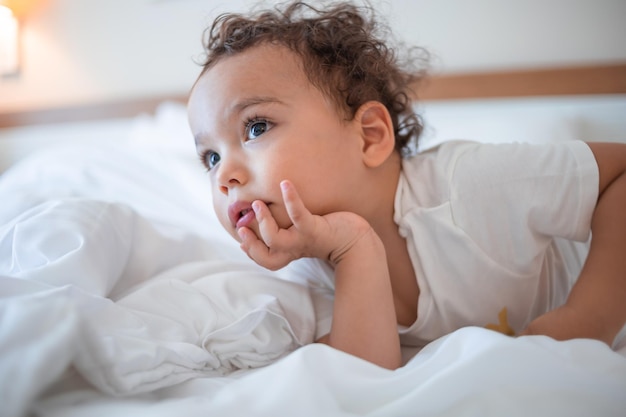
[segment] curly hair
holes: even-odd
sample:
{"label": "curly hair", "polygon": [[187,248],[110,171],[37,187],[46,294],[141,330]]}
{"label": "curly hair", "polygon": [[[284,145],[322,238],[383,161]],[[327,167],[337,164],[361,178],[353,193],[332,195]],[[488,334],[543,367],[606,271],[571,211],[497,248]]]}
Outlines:
{"label": "curly hair", "polygon": [[417,141],[423,129],[422,121],[413,111],[411,98],[417,96],[412,89],[425,75],[427,52],[417,47],[407,49],[408,58],[402,64],[394,49],[388,46],[383,36],[389,32],[376,18],[374,9],[367,4],[361,7],[347,1],[332,4],[324,8],[316,8],[303,2],[295,2],[279,5],[272,9],[259,11],[246,16],[241,14],[229,13],[218,16],[210,27],[206,29],[203,35],[205,54],[201,76],[223,57],[234,55],[262,43],[270,43],[285,46],[302,58],[302,67],[310,82],[331,99],[348,120],[352,120],[360,106],[368,101],[380,101],[390,113],[394,129],[396,149],[402,153],[407,154],[416,149]]}

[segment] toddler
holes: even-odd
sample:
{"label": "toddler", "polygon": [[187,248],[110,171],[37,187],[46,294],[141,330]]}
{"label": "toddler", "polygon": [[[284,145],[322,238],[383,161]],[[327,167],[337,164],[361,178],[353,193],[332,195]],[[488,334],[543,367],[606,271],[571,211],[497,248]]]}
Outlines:
{"label": "toddler", "polygon": [[287,266],[307,278],[312,291],[334,297],[332,310],[318,308],[318,341],[391,369],[400,366],[400,343],[420,346],[461,327],[505,321],[512,335],[542,334],[558,339],[594,338],[611,344],[626,318],[626,144],[566,142],[537,145],[517,143],[493,145],[453,141],[423,152],[414,152],[422,126],[412,109],[413,88],[422,76],[420,54],[401,62],[395,49],[388,46],[372,8],[336,2],[322,9],[295,2],[274,9],[244,15],[222,14],[206,32],[206,61],[189,97],[188,113],[198,152],[210,175],[214,208],[221,223],[255,262],[274,271]]}

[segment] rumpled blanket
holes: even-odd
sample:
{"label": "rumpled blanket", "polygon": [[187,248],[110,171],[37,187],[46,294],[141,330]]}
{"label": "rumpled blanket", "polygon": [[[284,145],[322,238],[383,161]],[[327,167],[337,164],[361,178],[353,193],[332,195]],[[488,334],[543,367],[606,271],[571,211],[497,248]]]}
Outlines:
{"label": "rumpled blanket", "polygon": [[76,198],[46,202],[29,210],[0,228],[0,347],[3,406],[20,409],[72,364],[86,380],[102,391],[117,395],[130,395],[170,386],[194,377],[226,375],[234,370],[263,367],[297,348],[314,340],[315,318],[309,292],[304,286],[280,279],[251,263],[232,261],[211,241],[177,230],[158,229],[130,208],[120,204]]}

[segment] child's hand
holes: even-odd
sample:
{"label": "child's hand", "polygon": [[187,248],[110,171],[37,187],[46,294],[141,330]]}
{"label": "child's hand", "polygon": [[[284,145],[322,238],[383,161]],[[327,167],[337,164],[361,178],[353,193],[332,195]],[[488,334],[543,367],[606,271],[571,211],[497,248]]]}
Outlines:
{"label": "child's hand", "polygon": [[583,314],[567,304],[542,315],[533,320],[519,336],[530,335],[545,335],[558,340],[566,340],[578,338],[590,338],[603,341],[611,346],[614,339],[605,331],[602,320],[595,320],[587,314]]}
{"label": "child's hand", "polygon": [[295,259],[306,257],[312,257],[327,260],[335,264],[341,261],[344,254],[348,252],[361,237],[373,231],[368,223],[361,217],[353,213],[345,212],[331,213],[323,216],[313,215],[307,210],[294,187],[289,181],[284,181],[280,184],[286,210],[293,224],[287,229],[280,228],[266,205],[260,201],[256,201],[252,204],[259,226],[259,237],[250,228],[239,228],[238,233],[242,240],[241,247],[256,263],[271,270],[275,270],[285,266]]}

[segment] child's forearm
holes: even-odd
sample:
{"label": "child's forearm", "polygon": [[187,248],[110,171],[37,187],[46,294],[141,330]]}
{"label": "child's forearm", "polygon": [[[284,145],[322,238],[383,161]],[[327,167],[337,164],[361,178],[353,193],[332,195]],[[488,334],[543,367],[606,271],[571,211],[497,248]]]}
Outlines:
{"label": "child's forearm", "polygon": [[626,321],[626,145],[614,143],[590,143],[589,146],[595,157],[599,171],[598,198],[591,222],[592,236],[589,254],[578,279],[571,292],[565,305],[536,318],[522,334],[542,334],[561,340],[576,338],[592,338],[604,341],[610,345]]}
{"label": "child's forearm", "polygon": [[331,259],[335,265],[335,292],[334,311],[331,332],[326,341],[331,346],[386,368],[394,369],[401,365],[400,346],[391,286],[384,247],[378,236],[371,228],[347,252],[339,254]]}
{"label": "child's forearm", "polygon": [[580,276],[571,293],[567,303],[571,307],[585,314],[590,319],[596,322],[598,334],[587,336],[601,339],[611,344],[614,338],[626,321],[626,174],[622,172],[607,185],[600,195],[592,220],[592,239],[589,254]]}

